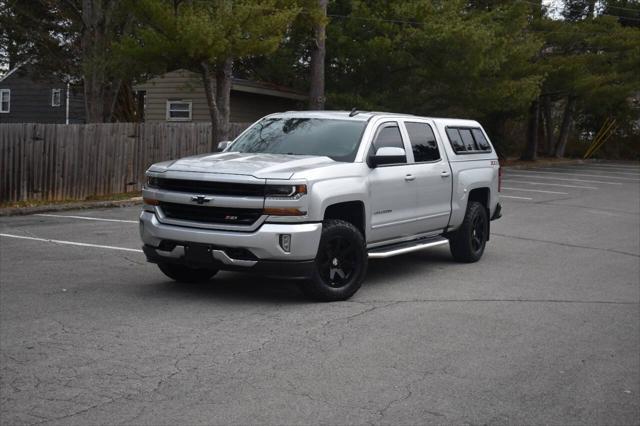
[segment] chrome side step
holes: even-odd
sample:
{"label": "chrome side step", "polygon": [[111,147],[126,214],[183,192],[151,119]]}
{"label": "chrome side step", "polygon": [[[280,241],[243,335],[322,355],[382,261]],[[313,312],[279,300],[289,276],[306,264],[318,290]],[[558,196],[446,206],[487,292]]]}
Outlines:
{"label": "chrome side step", "polygon": [[407,253],[446,244],[449,242],[446,238],[439,236],[436,237],[424,238],[407,242],[399,243],[386,246],[378,247],[368,250],[368,258],[385,258]]}

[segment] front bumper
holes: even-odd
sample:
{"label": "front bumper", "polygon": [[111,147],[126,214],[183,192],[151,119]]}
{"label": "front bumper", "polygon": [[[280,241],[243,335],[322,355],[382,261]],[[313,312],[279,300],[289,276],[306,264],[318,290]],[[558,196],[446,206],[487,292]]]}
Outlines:
{"label": "front bumper", "polygon": [[214,249],[210,250],[211,255],[210,259],[206,260],[193,261],[185,255],[186,251],[184,246],[177,246],[172,250],[168,251],[159,249],[148,245],[144,245],[143,250],[147,258],[147,261],[153,263],[171,263],[184,265],[196,268],[210,268],[222,270],[256,273],[269,276],[284,276],[292,278],[310,278],[313,273],[315,260],[299,261],[257,260],[244,260],[232,259],[223,251]]}
{"label": "front bumper", "polygon": [[[319,244],[322,227],[322,223],[288,224],[264,224],[257,230],[250,232],[226,231],[178,226],[161,223],[153,212],[143,211],[140,216],[140,235],[145,245],[144,250],[149,261],[154,262],[166,261],[176,263],[185,263],[184,248],[192,244],[210,246],[212,264],[221,269],[246,270],[269,268],[277,262],[288,264],[311,261],[315,258]],[[291,252],[286,252],[279,246],[279,239],[281,234],[289,234],[291,238]],[[249,252],[250,256],[233,257],[234,249],[242,249]],[[257,264],[263,265],[256,269]],[[285,273],[281,275],[292,275]]]}

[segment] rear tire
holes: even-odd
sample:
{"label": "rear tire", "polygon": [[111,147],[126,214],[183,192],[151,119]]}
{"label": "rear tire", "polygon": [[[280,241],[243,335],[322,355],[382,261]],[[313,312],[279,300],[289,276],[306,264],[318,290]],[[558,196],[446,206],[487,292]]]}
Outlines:
{"label": "rear tire", "polygon": [[158,266],[161,271],[168,277],[176,281],[184,283],[192,283],[205,282],[211,279],[218,271],[217,269],[209,269],[191,268],[183,265],[166,263],[159,263]]}
{"label": "rear tire", "polygon": [[476,262],[482,257],[489,234],[488,217],[485,207],[480,202],[470,201],[468,204],[464,220],[460,228],[448,236],[450,243],[450,250],[453,257],[456,261],[468,263]]}
{"label": "rear tire", "polygon": [[368,259],[364,237],[360,231],[351,223],[341,220],[332,220],[324,221],[318,252],[315,261],[315,269],[311,279],[303,283],[302,288],[304,293],[315,300],[328,302],[348,299],[360,288],[365,277],[368,265]]}

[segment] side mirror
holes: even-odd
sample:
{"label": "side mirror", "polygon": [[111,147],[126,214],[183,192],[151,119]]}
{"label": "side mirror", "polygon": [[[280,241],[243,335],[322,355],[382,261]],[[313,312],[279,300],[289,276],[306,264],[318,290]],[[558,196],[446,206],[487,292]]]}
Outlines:
{"label": "side mirror", "polygon": [[217,147],[219,151],[224,151],[229,147],[231,146],[232,142],[230,141],[222,141],[218,143]]}
{"label": "side mirror", "polygon": [[372,157],[372,166],[375,167],[382,165],[402,163],[406,163],[406,153],[403,148],[391,147],[381,147],[376,151],[375,156]]}

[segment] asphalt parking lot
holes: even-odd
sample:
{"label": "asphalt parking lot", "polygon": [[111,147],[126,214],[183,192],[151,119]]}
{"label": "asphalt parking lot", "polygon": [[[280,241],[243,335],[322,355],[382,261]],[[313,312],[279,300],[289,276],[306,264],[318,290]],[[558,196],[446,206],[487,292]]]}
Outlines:
{"label": "asphalt parking lot", "polygon": [[482,260],[474,265],[453,263],[447,247],[372,262],[364,287],[348,302],[321,304],[307,302],[293,282],[222,272],[209,284],[187,285],[170,282],[139,251],[137,208],[92,210],[0,218],[0,424],[146,424],[554,424],[632,425],[640,422],[640,164],[608,162],[506,171],[503,182],[503,218],[492,223],[492,237]]}

